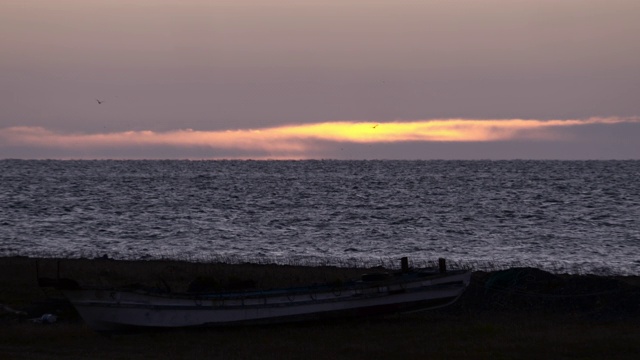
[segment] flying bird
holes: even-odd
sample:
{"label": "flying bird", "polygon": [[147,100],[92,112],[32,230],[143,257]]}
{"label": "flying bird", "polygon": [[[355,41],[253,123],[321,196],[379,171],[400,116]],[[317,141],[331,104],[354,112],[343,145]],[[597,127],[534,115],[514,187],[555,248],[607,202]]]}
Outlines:
{"label": "flying bird", "polygon": [[372,128],[374,129],[380,124],[375,124]]}
{"label": "flying bird", "polygon": [[98,99],[96,99],[96,100],[98,104],[103,104],[101,103],[105,102]]}

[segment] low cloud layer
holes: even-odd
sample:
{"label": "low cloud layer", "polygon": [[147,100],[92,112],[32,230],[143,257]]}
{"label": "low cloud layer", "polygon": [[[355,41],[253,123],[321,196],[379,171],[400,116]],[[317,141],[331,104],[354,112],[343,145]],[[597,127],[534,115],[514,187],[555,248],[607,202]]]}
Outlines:
{"label": "low cloud layer", "polygon": [[[517,119],[445,119],[387,122],[365,122],[343,121],[290,125],[258,129],[242,129],[219,131],[204,131],[188,129],[163,132],[147,131],[133,131],[106,133],[64,133],[39,127],[11,127],[0,129],[0,157],[42,158],[154,158],[147,155],[151,149],[165,149],[159,158],[247,158],[294,159],[325,158],[337,147],[352,144],[385,144],[409,142],[446,143],[474,143],[526,141],[549,141],[558,142],[575,140],[564,129],[591,125],[640,124],[640,117],[610,117],[602,118],[551,120]],[[67,155],[60,156],[50,155],[60,150]]]}

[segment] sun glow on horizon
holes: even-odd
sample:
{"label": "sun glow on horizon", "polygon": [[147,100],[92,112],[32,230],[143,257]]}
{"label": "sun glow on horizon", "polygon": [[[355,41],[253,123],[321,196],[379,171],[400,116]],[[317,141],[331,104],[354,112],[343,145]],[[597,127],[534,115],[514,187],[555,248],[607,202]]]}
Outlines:
{"label": "sun glow on horizon", "polygon": [[385,122],[341,121],[288,125],[268,128],[207,131],[187,129],[162,132],[149,131],[132,131],[84,134],[80,133],[60,133],[40,127],[12,127],[0,129],[1,146],[52,148],[72,150],[92,150],[122,148],[141,148],[155,146],[162,146],[176,148],[204,148],[246,151],[271,154],[271,158],[309,158],[320,149],[327,148],[332,143],[361,143],[426,142],[491,142],[515,140],[557,140],[563,136],[553,129],[564,127],[571,127],[595,124],[640,123],[640,117],[621,118],[617,117],[599,118],[559,120],[511,119],[443,119]]}

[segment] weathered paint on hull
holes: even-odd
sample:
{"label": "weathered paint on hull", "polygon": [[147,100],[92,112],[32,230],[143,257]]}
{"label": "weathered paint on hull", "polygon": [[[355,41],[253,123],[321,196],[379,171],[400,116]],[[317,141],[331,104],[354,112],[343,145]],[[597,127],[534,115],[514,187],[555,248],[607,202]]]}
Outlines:
{"label": "weathered paint on hull", "polygon": [[317,288],[312,291],[269,291],[224,295],[212,295],[195,297],[177,296],[106,290],[66,290],[65,294],[88,325],[98,331],[114,331],[125,328],[158,328],[212,326],[246,323],[269,323],[352,316],[362,316],[425,309],[448,305],[457,299],[464,291],[470,280],[470,272],[459,272],[448,275],[402,281],[385,281],[361,284],[344,288]]}

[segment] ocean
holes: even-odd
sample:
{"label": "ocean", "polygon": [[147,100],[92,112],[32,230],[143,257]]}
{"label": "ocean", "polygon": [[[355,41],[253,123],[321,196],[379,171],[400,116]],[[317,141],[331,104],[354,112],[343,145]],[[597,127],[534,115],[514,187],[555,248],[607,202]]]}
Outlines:
{"label": "ocean", "polygon": [[116,259],[156,259],[165,258],[198,261],[217,260],[317,264],[373,263],[391,261],[407,255],[413,263],[428,262],[440,258],[474,267],[536,266],[556,272],[640,275],[640,161],[349,161],[327,160],[283,161],[110,161],[0,160],[0,256],[110,257]]}

